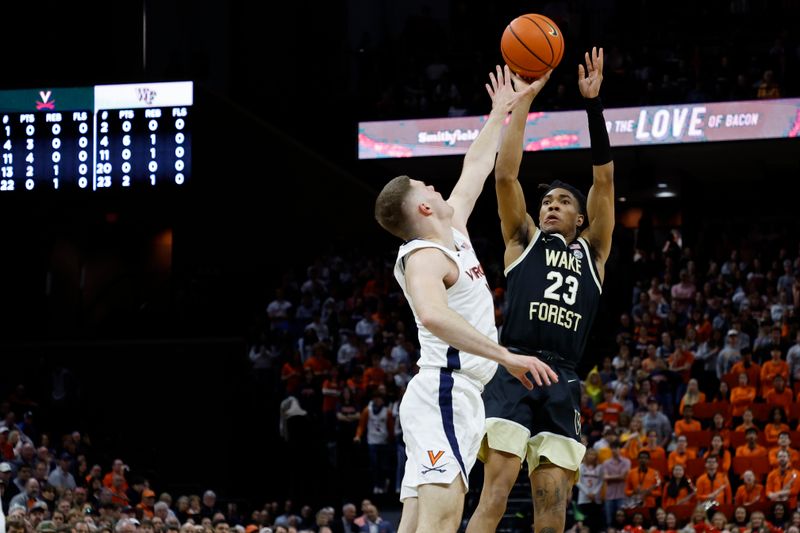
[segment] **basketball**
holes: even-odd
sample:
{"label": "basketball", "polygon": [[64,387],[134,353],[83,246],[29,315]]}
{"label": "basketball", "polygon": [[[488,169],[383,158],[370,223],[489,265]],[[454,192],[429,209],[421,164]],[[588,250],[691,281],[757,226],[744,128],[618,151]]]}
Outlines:
{"label": "basketball", "polygon": [[501,53],[506,63],[512,71],[524,78],[537,78],[543,75],[548,70],[556,67],[562,59],[564,50],[564,41],[562,33],[555,23],[549,18],[539,14],[525,14],[514,19],[506,28],[501,39]]}

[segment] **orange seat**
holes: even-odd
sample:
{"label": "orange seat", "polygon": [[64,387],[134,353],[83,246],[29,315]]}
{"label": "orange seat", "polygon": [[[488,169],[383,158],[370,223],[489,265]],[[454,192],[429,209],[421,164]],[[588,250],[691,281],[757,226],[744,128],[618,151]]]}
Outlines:
{"label": "orange seat", "polygon": [[767,475],[772,468],[769,465],[769,457],[754,457],[750,459],[750,468],[756,476],[756,479],[760,480],[760,483],[764,483],[767,479]]}
{"label": "orange seat", "polygon": [[790,431],[790,433],[791,447],[796,449],[800,444],[800,431]]}
{"label": "orange seat", "polygon": [[705,473],[705,458],[696,458],[688,459],[686,463],[686,469],[685,476],[692,479],[697,479],[701,475]]}
{"label": "orange seat", "polygon": [[710,430],[700,430],[698,431],[688,431],[683,434],[686,438],[688,447],[699,449],[700,448],[706,448],[710,445],[712,434]]}
{"label": "orange seat", "polygon": [[662,478],[663,479],[668,476],[668,463],[666,457],[660,457],[652,459],[649,466],[658,471]]}
{"label": "orange seat", "polygon": [[747,467],[742,472],[745,470],[752,470],[755,475],[758,482],[763,483],[765,482],[767,476],[771,470],[767,456],[761,456],[763,457],[741,458],[735,458],[738,459],[747,459],[749,463]]}
{"label": "orange seat", "polygon": [[744,445],[746,441],[745,438],[746,433],[743,431],[733,431],[729,434],[730,442],[731,446],[734,450],[740,446]]}
{"label": "orange seat", "polygon": [[762,403],[755,403],[750,406],[753,413],[754,420],[758,422],[769,422],[769,415],[771,408],[768,404]]}
{"label": "orange seat", "polygon": [[696,504],[683,504],[681,505],[676,505],[670,506],[665,509],[666,512],[675,514],[678,523],[683,523],[689,521],[696,507]]}
{"label": "orange seat", "polygon": [[722,378],[723,381],[727,383],[729,390],[732,390],[739,385],[739,375],[732,373],[725,374]]}
{"label": "orange seat", "polygon": [[794,422],[800,419],[800,403],[796,402],[792,402],[790,406],[789,413],[788,411],[787,416],[790,421]]}
{"label": "orange seat", "polygon": [[694,410],[693,411],[694,418],[701,420],[710,420],[713,416],[716,411],[715,403],[707,403],[698,403],[693,405]]}

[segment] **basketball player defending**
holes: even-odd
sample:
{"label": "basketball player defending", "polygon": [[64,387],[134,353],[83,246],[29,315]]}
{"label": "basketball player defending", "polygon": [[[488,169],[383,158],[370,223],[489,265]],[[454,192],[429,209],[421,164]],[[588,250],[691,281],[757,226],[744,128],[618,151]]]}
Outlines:
{"label": "basketball player defending", "polygon": [[[580,441],[580,384],[575,368],[581,356],[598,306],[605,263],[609,255],[614,219],[613,163],[611,159],[609,140],[598,95],[602,80],[603,48],[586,55],[586,68],[579,66],[579,86],[588,114],[594,180],[587,199],[572,186],[556,181],[545,188],[539,209],[539,229],[527,213],[523,191],[517,178],[522,157],[522,146],[528,106],[521,105],[515,108],[499,153],[495,174],[502,233],[506,245],[504,261],[506,266],[508,307],[500,342],[514,353],[536,354],[558,374],[559,381],[551,387],[531,391],[521,388],[504,369],[500,367],[484,392],[487,422],[479,457],[485,462],[484,483],[479,504],[469,523],[467,533],[494,532],[506,509],[508,495],[518,476],[522,460],[527,459],[534,507],[534,532],[539,533],[564,532],[566,510],[585,450]],[[515,79],[515,83],[522,92],[524,86]],[[588,220],[589,227],[579,231]]]}
{"label": "basketball player defending", "polygon": [[394,272],[414,314],[419,332],[420,347],[419,372],[410,382],[400,407],[400,417],[408,456],[400,496],[404,508],[398,533],[421,532],[455,532],[460,525],[469,473],[474,464],[484,430],[485,418],[481,392],[494,373],[498,363],[526,389],[534,388],[526,375],[529,371],[537,385],[548,385],[557,378],[552,369],[538,358],[513,354],[497,343],[493,301],[484,273],[468,238],[467,221],[487,177],[492,170],[503,124],[509,112],[523,99],[532,99],[548,80],[545,76],[516,93],[509,70],[498,67],[486,87],[492,100],[492,109],[480,133],[467,151],[461,175],[447,201],[431,186],[405,176],[396,177],[385,186],[376,200],[375,215],[381,226],[406,242],[400,247]]}

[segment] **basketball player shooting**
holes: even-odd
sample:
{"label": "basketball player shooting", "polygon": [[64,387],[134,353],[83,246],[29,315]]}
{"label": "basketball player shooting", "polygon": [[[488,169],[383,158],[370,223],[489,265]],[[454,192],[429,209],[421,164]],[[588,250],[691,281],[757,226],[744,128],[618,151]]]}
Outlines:
{"label": "basketball player shooting", "polygon": [[[499,154],[495,171],[501,228],[506,248],[504,259],[507,282],[508,311],[504,320],[501,343],[514,353],[536,355],[549,364],[560,379],[550,387],[526,390],[500,366],[485,390],[486,432],[478,458],[485,462],[484,483],[479,504],[467,528],[468,533],[495,531],[506,509],[508,494],[516,481],[523,460],[527,460],[534,508],[534,531],[538,533],[564,532],[567,507],[585,450],[580,441],[580,382],[575,369],[582,355],[600,298],[605,263],[609,255],[614,221],[613,165],[599,92],[602,81],[603,50],[594,48],[585,55],[586,67],[578,66],[578,84],[587,110],[593,163],[593,184],[586,199],[576,188],[559,181],[547,185],[539,206],[539,228],[526,210],[525,198],[518,177],[521,162],[524,130],[531,99],[514,109]],[[524,91],[524,82],[514,79],[518,89]]]}
{"label": "basketball player shooting", "polygon": [[418,328],[420,345],[419,372],[410,382],[400,407],[400,417],[408,456],[400,494],[403,508],[399,532],[455,532],[460,525],[469,473],[474,464],[483,434],[485,420],[481,391],[495,372],[498,362],[526,390],[534,387],[526,374],[530,373],[537,385],[548,385],[557,377],[552,369],[536,357],[513,354],[497,343],[492,296],[467,232],[467,221],[488,175],[492,170],[504,121],[521,100],[535,96],[546,82],[546,77],[514,91],[509,70],[498,67],[487,88],[492,101],[492,109],[480,133],[468,149],[460,177],[447,201],[431,186],[407,176],[396,177],[385,186],[376,200],[375,215],[379,223],[392,234],[406,241],[399,250],[394,272],[414,314]]}

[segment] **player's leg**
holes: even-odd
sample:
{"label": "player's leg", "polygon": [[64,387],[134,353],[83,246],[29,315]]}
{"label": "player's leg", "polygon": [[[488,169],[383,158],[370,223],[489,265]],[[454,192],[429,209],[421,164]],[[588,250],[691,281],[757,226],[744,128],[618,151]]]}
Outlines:
{"label": "player's leg", "polygon": [[540,462],[539,466],[534,470],[530,477],[534,512],[534,533],[563,533],[565,525],[567,507],[572,498],[572,489],[575,478],[575,472],[547,462]]}
{"label": "player's leg", "polygon": [[494,532],[506,510],[508,496],[519,475],[521,462],[526,456],[532,420],[531,406],[532,395],[503,367],[498,367],[494,376],[484,389],[483,397],[486,413],[485,433],[478,456],[484,463],[484,482],[478,506],[471,518],[467,529],[468,533]]}
{"label": "player's leg", "polygon": [[440,484],[431,484],[421,485],[418,490],[419,494],[417,533],[455,533],[460,525],[463,513],[465,487],[462,476],[457,476],[453,482],[448,485]]}
{"label": "player's leg", "polygon": [[508,496],[519,475],[521,460],[517,455],[497,450],[489,449],[486,455],[484,467],[484,481],[478,506],[470,519],[467,529],[467,533],[479,533],[495,531],[506,510]]}
{"label": "player's leg", "polygon": [[567,508],[572,497],[572,488],[586,449],[580,441],[580,414],[579,410],[580,388],[579,381],[574,371],[560,368],[556,368],[560,380],[546,389],[546,398],[534,415],[534,426],[541,431],[530,439],[527,454],[534,510],[534,533],[560,533],[564,531]]}
{"label": "player's leg", "polygon": [[403,501],[403,505],[400,523],[398,527],[397,533],[413,533],[417,530],[418,514],[418,497],[409,497]]}

